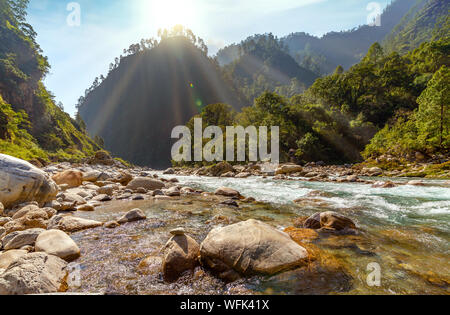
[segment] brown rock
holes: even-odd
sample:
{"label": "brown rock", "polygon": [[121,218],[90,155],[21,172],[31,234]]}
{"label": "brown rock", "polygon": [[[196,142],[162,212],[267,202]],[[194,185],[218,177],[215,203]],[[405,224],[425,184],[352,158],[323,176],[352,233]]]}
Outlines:
{"label": "brown rock", "polygon": [[186,235],[175,235],[169,242],[167,246],[168,250],[163,262],[163,272],[165,280],[171,282],[177,280],[182,273],[188,270],[193,270],[199,263],[198,259],[200,252],[200,247],[196,241],[190,237]]}
{"label": "brown rock", "polygon": [[217,195],[229,197],[239,197],[240,195],[241,194],[237,191],[233,189],[225,187],[221,187],[215,191],[215,195]]}
{"label": "brown rock", "polygon": [[51,178],[59,185],[67,185],[70,187],[77,187],[82,185],[83,177],[83,173],[79,171],[73,170],[68,170],[58,173]]}

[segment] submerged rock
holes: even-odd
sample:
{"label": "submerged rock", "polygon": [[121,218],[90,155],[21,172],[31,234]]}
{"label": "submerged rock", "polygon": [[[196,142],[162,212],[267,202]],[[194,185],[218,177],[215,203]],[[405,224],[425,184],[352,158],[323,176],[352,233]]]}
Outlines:
{"label": "submerged rock", "polygon": [[246,276],[251,276],[257,274],[266,274],[270,275],[296,267],[300,266],[305,264],[308,257],[306,250],[295,242],[286,234],[264,223],[252,219],[247,221],[231,225],[221,228],[217,228],[211,231],[201,246],[201,260],[204,265],[212,269],[221,278],[228,281],[233,281],[238,279],[241,275]]}
{"label": "submerged rock", "polygon": [[335,212],[329,211],[330,212],[317,213],[308,218],[304,223],[304,228],[315,229],[313,230],[319,229],[323,229],[340,231],[348,229],[356,229],[355,223],[351,220],[342,215]]}
{"label": "submerged rock", "polygon": [[121,224],[123,224],[129,222],[133,222],[146,219],[146,216],[141,209],[133,209],[120,218],[117,222]]}
{"label": "submerged rock", "polygon": [[164,277],[165,280],[171,282],[176,280],[186,271],[196,269],[194,268],[200,264],[198,259],[200,252],[200,247],[196,241],[187,235],[174,235],[166,246],[167,250],[167,254],[165,255],[162,268]]}
{"label": "submerged rock", "polygon": [[49,178],[47,174],[26,161],[21,160],[4,154],[0,154],[0,202],[7,208],[24,202],[35,201],[41,204],[53,200],[56,196],[58,188],[55,182]]}
{"label": "submerged rock", "polygon": [[67,263],[63,260],[55,256],[42,253],[29,253],[19,258],[10,265],[0,277],[0,295],[14,295],[39,294],[61,292],[67,291],[67,285],[66,281],[68,272],[66,271]]}

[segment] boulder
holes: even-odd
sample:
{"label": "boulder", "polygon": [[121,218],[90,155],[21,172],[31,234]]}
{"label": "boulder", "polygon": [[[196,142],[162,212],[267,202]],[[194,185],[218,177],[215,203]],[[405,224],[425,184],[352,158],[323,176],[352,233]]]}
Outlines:
{"label": "boulder", "polygon": [[215,192],[215,195],[217,195],[229,197],[239,197],[240,195],[241,194],[237,191],[233,189],[225,187],[220,187],[222,188],[218,188]]}
{"label": "boulder", "polygon": [[133,180],[133,176],[130,174],[126,172],[120,172],[120,174],[113,178],[112,181],[118,183],[122,184],[120,185],[126,186]]}
{"label": "boulder", "polygon": [[100,187],[97,189],[97,193],[100,195],[101,194],[105,194],[109,196],[112,196],[114,191],[114,186],[110,185],[105,185],[107,186]]}
{"label": "boulder", "polygon": [[128,222],[132,222],[146,219],[146,215],[144,214],[142,210],[138,209],[133,209],[120,218],[117,222],[121,224],[127,223]]}
{"label": "boulder", "polygon": [[132,180],[127,186],[128,189],[135,190],[139,188],[143,188],[147,190],[153,190],[162,189],[165,185],[163,182],[155,179],[142,177],[137,177]]}
{"label": "boulder", "polygon": [[83,179],[83,174],[81,171],[73,170],[67,170],[56,174],[51,178],[59,185],[68,185],[69,188],[78,187],[82,185]]}
{"label": "boulder", "polygon": [[350,229],[356,229],[355,223],[351,220],[342,215],[335,212],[329,211],[330,212],[318,213],[314,214],[306,220],[304,224],[304,228],[313,229],[317,230],[318,229],[322,229],[340,231]]}
{"label": "boulder", "polygon": [[171,187],[171,188],[164,190],[163,191],[164,195],[171,197],[181,196],[179,195],[181,195],[180,190],[176,187]]}
{"label": "boulder", "polygon": [[243,172],[238,174],[234,177],[237,178],[247,178],[251,176],[251,173],[245,172]]}
{"label": "boulder", "polygon": [[88,163],[91,164],[112,165],[114,164],[114,160],[111,157],[108,152],[104,151],[97,151],[94,156],[88,160]]}
{"label": "boulder", "polygon": [[289,165],[283,165],[278,168],[277,169],[275,173],[277,175],[288,175],[292,173],[295,173],[300,172],[304,169],[301,166],[292,164],[287,164]]}
{"label": "boulder", "polygon": [[12,262],[25,255],[29,252],[25,250],[9,250],[0,254],[0,269],[7,269]]}
{"label": "boulder", "polygon": [[229,172],[233,172],[234,174],[234,169],[232,166],[232,165],[227,162],[221,162],[213,166],[208,169],[208,174],[211,176],[215,177],[219,177],[224,174]]}
{"label": "boulder", "polygon": [[48,229],[57,229],[69,233],[71,233],[102,226],[103,224],[102,222],[71,216],[65,216],[57,215],[50,220],[48,224]]}
{"label": "boulder", "polygon": [[34,210],[38,210],[40,209],[37,205],[31,204],[32,205],[28,205],[21,208],[12,215],[12,218],[13,220],[18,219],[24,216],[29,212]]}
{"label": "boulder", "polygon": [[10,265],[0,277],[0,295],[14,295],[37,294],[63,292],[67,291],[67,285],[66,281],[68,273],[67,268],[67,263],[63,260],[57,257],[43,253],[29,253],[19,258]]}
{"label": "boulder", "polygon": [[85,182],[96,182],[102,173],[101,172],[96,170],[91,170],[93,171],[90,171],[83,173],[82,181]]}
{"label": "boulder", "polygon": [[37,238],[35,244],[35,252],[44,252],[50,255],[56,256],[68,262],[73,261],[80,257],[80,250],[76,243],[64,232],[60,230],[49,230],[41,233]]}
{"label": "boulder", "polygon": [[200,246],[195,240],[188,236],[183,234],[179,234],[172,237],[172,238],[166,246],[167,250],[167,254],[165,255],[162,268],[163,270],[164,279],[169,282],[176,281],[181,276],[184,271],[193,270],[200,264],[198,259],[200,252]]}
{"label": "boulder", "polygon": [[62,196],[64,202],[70,203],[74,205],[74,206],[86,204],[86,200],[84,198],[77,194],[69,193],[63,193]]}
{"label": "boulder", "polygon": [[4,154],[0,154],[0,202],[7,208],[13,207],[13,206],[24,202],[35,201],[41,204],[55,199],[58,189],[56,183],[48,177],[46,173],[27,162]]}
{"label": "boulder", "polygon": [[17,219],[11,221],[5,224],[4,227],[6,231],[4,232],[7,234],[17,231],[22,231],[33,228],[39,228],[46,229],[48,221],[48,215],[46,211],[42,209],[34,209],[29,211],[21,217]]}
{"label": "boulder", "polygon": [[228,281],[233,281],[238,279],[241,275],[250,276],[257,274],[271,275],[307,264],[308,255],[307,251],[302,247],[296,243],[286,234],[262,222],[251,219],[247,221],[212,230],[202,244],[200,249],[202,264],[212,269],[221,278]]}
{"label": "boulder", "polygon": [[191,194],[195,193],[195,190],[193,188],[187,187],[182,187],[180,191],[181,194]]}
{"label": "boulder", "polygon": [[381,168],[377,167],[373,167],[369,169],[368,172],[370,176],[377,176],[382,175],[383,171]]}
{"label": "boulder", "polygon": [[37,228],[35,229],[30,229],[23,231],[17,231],[9,234],[5,236],[2,240],[4,249],[6,250],[19,249],[25,246],[34,246],[35,242],[37,238],[41,233],[45,231],[44,229]]}
{"label": "boulder", "polygon": [[170,168],[166,170],[163,172],[163,175],[171,175],[175,174],[175,173],[174,169]]}
{"label": "boulder", "polygon": [[12,219],[8,217],[0,217],[0,227],[2,227],[7,223],[11,221],[12,221]]}

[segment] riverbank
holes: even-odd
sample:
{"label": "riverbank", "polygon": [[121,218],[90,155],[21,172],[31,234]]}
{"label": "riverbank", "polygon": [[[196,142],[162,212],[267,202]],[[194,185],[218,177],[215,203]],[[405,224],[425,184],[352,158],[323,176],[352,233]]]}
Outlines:
{"label": "riverbank", "polygon": [[[253,165],[237,169],[233,178],[228,164],[202,169],[205,175],[223,173],[216,177],[184,174],[188,169],[171,169],[159,172],[146,168],[129,168],[100,159],[93,164],[74,164],[64,163],[47,166],[41,169],[49,181],[44,195],[42,188],[33,196],[40,201],[5,207],[2,213],[2,251],[0,261],[0,288],[8,288],[8,278],[31,272],[24,267],[30,258],[39,265],[42,253],[63,259],[45,268],[44,279],[59,278],[61,266],[78,280],[45,289],[85,293],[155,294],[421,294],[442,294],[448,292],[448,258],[450,201],[448,197],[450,182],[424,179],[416,182],[396,178],[390,188],[375,184],[389,182],[386,178],[373,179],[346,173],[349,167],[284,166],[272,171]],[[245,268],[239,268],[214,252],[214,248],[253,248],[252,241],[241,243],[246,235],[274,235],[268,239],[260,239],[256,244],[276,244],[276,248],[295,248],[296,256],[284,256],[281,264],[260,267],[255,256],[248,257]],[[67,234],[75,245],[68,240],[70,251],[64,246],[64,255],[53,249],[42,250],[44,230],[59,230]],[[377,263],[382,269],[382,286],[370,287],[367,282],[367,265]],[[251,222],[242,233],[237,225],[250,220],[260,222],[263,226]],[[309,174],[320,169],[334,175],[327,177]],[[221,237],[213,237],[212,230],[233,227],[230,231],[221,229]],[[256,248],[255,252],[271,257],[270,251]],[[55,193],[51,192],[50,176],[55,180]],[[330,180],[337,174],[347,182]],[[278,236],[278,231],[285,231],[289,238]],[[188,244],[186,252],[179,245]],[[206,246],[207,238],[214,246]],[[219,239],[227,243],[217,243]]]}

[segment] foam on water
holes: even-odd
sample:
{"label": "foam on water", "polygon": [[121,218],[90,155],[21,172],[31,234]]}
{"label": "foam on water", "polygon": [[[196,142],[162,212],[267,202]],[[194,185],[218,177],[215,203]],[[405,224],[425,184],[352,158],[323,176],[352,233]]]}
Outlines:
{"label": "foam on water", "polygon": [[293,200],[307,197],[310,192],[317,191],[327,193],[328,197],[320,196],[313,198],[317,200],[322,200],[336,210],[354,209],[358,208],[363,220],[368,220],[372,223],[377,219],[379,224],[418,224],[423,223],[430,224],[448,233],[450,232],[450,188],[441,185],[440,181],[424,181],[429,185],[425,186],[402,185],[392,188],[372,188],[371,185],[356,183],[338,183],[298,181],[289,181],[266,179],[258,177],[252,177],[244,179],[199,177],[191,176],[177,176],[181,184],[193,186],[211,192],[222,186],[233,188],[241,192],[245,197],[253,197],[258,200],[282,205],[293,204]]}

